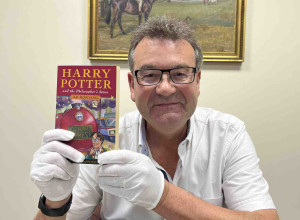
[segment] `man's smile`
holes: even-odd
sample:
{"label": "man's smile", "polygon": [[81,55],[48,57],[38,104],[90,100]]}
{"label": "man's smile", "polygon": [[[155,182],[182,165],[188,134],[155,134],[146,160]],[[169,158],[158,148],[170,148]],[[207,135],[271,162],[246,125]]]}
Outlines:
{"label": "man's smile", "polygon": [[173,103],[164,103],[152,105],[155,107],[165,108],[166,107],[174,107],[180,104],[181,103],[175,102],[171,102]]}

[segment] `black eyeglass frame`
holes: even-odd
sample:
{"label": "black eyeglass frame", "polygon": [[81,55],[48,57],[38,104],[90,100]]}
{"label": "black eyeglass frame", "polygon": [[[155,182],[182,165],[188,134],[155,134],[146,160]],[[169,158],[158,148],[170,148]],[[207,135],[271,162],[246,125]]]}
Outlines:
{"label": "black eyeglass frame", "polygon": [[[178,68],[164,69],[146,69],[134,70],[134,74],[139,85],[144,86],[152,86],[157,85],[161,82],[162,78],[164,72],[168,72],[169,76],[169,77],[174,84],[190,84],[194,82],[196,73],[197,73],[197,68],[195,67],[176,67]],[[158,70],[162,72],[162,73],[159,80],[156,84],[148,84],[150,85],[141,84],[138,79],[137,73],[139,72],[137,71],[141,71],[143,70]],[[178,83],[174,82],[174,80],[172,78],[170,71],[178,69],[183,69],[181,68],[186,68],[193,69],[193,80],[191,82],[185,83]]]}

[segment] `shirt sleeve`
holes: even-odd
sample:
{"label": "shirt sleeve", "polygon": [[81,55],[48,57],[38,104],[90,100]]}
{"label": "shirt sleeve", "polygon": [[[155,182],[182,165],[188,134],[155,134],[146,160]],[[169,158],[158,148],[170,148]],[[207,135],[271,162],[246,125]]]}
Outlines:
{"label": "shirt sleeve", "polygon": [[102,191],[97,183],[96,174],[98,165],[94,165],[82,164],[80,167],[79,175],[72,193],[73,195],[73,199],[71,207],[67,215],[67,220],[78,220],[89,219],[97,205],[99,204],[102,199]]}
{"label": "shirt sleeve", "polygon": [[237,135],[231,137],[230,145],[227,152],[225,161],[225,169],[223,175],[223,190],[226,206],[230,209],[240,211],[252,211],[264,209],[275,209],[275,206],[269,193],[269,187],[267,182],[264,178],[261,170],[259,166],[259,158],[258,158],[253,144],[250,137],[243,126],[238,132],[235,132]]}

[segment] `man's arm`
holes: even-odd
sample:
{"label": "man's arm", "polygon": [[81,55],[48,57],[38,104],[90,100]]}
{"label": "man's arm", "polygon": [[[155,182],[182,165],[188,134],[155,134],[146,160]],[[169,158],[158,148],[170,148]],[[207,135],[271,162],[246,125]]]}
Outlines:
{"label": "man's arm", "polygon": [[174,220],[178,219],[201,220],[251,220],[278,220],[279,218],[275,209],[269,209],[256,211],[252,212],[240,211],[235,211],[227,209],[217,206],[211,204],[196,197],[184,190],[176,186],[165,181],[165,185],[163,194],[160,201],[157,206],[153,210],[165,218]]}
{"label": "man's arm", "polygon": [[[45,206],[49,209],[61,208],[69,201],[72,190],[76,182],[79,171],[79,166],[77,163],[81,163],[84,159],[84,155],[80,152],[62,142],[72,140],[75,134],[66,130],[56,129],[45,132],[43,137],[42,146],[35,152],[31,166],[30,176],[32,180],[37,186],[41,190],[42,194],[46,197]],[[44,215],[40,210],[34,219],[66,219],[66,214],[60,218],[57,217],[53,218]],[[63,210],[57,214],[62,215],[67,211]],[[75,163],[71,163],[68,159],[75,162]]]}
{"label": "man's arm", "polygon": [[[51,217],[45,216],[40,210],[37,214],[34,220],[61,220],[68,219],[72,220],[77,219],[75,220],[87,219],[93,212],[95,207],[99,204],[102,197],[102,192],[98,185],[96,181],[96,177],[97,165],[91,164],[93,165],[85,164],[81,168],[75,185],[72,191],[73,198],[71,207],[67,214],[61,217]],[[60,208],[65,205],[70,197],[69,197],[61,201],[55,202],[46,199],[46,204],[47,208],[51,209],[56,208]]]}
{"label": "man's arm", "polygon": [[[53,209],[60,208],[66,204],[70,197],[70,196],[65,199],[61,201],[57,201],[57,202],[50,201],[46,199],[46,207],[50,209]],[[37,214],[34,219],[35,220],[65,220],[66,218],[66,213],[64,216],[58,217],[50,217],[45,215],[39,210]]]}
{"label": "man's arm", "polygon": [[50,217],[46,216],[39,210],[37,214],[33,220],[64,220],[66,219],[66,215],[65,215],[61,217]]}
{"label": "man's arm", "polygon": [[218,220],[267,220],[277,220],[278,216],[275,209],[263,210],[253,212],[237,211],[223,208],[213,205],[198,198],[186,191],[165,181],[162,172],[158,171],[149,158],[142,154],[126,150],[121,150],[117,151],[110,151],[100,155],[98,159],[100,166],[97,174],[100,187],[105,191],[109,193],[123,198],[136,205],[142,206],[149,210],[152,210],[167,219],[177,219]]}

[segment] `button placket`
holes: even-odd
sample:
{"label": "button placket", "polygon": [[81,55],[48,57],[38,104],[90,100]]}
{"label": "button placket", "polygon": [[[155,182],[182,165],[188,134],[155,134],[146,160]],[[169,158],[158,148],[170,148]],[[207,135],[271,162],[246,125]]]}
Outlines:
{"label": "button placket", "polygon": [[182,167],[184,163],[184,159],[186,152],[186,146],[187,140],[185,140],[179,145],[178,150],[179,160],[177,166],[173,181],[175,185],[178,185],[178,183],[181,177],[182,173]]}

